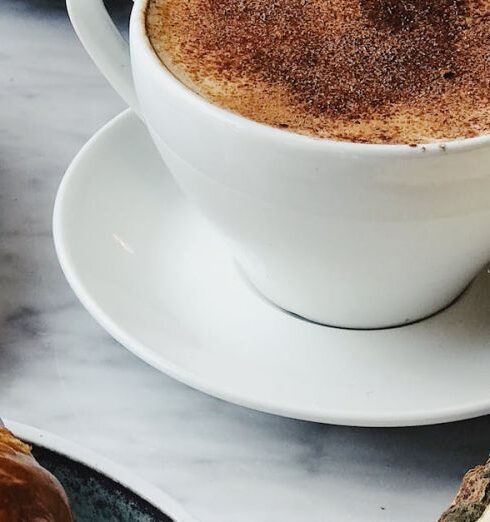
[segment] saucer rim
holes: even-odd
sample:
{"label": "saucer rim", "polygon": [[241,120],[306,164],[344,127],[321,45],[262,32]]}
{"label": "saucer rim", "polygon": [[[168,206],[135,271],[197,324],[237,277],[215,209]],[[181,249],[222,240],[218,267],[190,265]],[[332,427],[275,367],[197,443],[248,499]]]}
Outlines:
{"label": "saucer rim", "polygon": [[[133,354],[151,366],[178,381],[194,389],[225,401],[258,411],[295,419],[329,424],[358,427],[402,427],[432,425],[458,421],[479,417],[490,413],[490,398],[453,407],[440,408],[436,411],[420,409],[394,414],[390,412],[374,414],[351,410],[347,414],[343,410],[327,409],[320,407],[299,407],[278,405],[266,398],[258,399],[244,396],[220,385],[216,385],[176,364],[171,363],[162,356],[156,357],[153,350],[137,339],[110,317],[91,295],[89,289],[85,287],[77,273],[76,266],[72,259],[63,239],[66,194],[69,190],[73,178],[84,174],[80,167],[96,142],[113,128],[138,117],[130,107],[117,115],[99,129],[82,147],[70,164],[63,177],[56,195],[53,216],[53,236],[56,253],[63,273],[74,293],[95,321],[103,328],[119,343]],[[411,328],[410,324],[402,328]]]}

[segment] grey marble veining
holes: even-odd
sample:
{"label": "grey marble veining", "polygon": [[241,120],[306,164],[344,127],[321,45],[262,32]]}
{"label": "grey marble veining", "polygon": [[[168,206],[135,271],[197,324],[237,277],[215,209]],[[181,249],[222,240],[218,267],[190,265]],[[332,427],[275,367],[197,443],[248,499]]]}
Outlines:
{"label": "grey marble veining", "polygon": [[[67,164],[91,134],[124,106],[90,62],[75,37],[60,0],[3,0],[0,4],[0,415],[43,428],[82,444],[131,469],[169,492],[202,522],[385,521],[401,522],[434,521],[453,495],[463,470],[485,458],[489,452],[490,418],[433,427],[402,429],[355,429],[300,422],[250,411],[203,395],[157,372],[120,347],[95,323],[77,301],[60,272],[51,237],[51,213],[56,190]],[[121,0],[118,13],[123,20],[129,6]]]}

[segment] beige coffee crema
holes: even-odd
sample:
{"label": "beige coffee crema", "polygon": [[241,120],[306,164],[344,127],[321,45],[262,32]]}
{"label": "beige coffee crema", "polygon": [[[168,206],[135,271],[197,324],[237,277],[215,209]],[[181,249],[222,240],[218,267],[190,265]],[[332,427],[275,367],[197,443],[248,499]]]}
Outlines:
{"label": "beige coffee crema", "polygon": [[490,0],[149,0],[146,13],[147,34],[155,51],[165,66],[188,87],[213,103],[259,122],[308,136],[365,143],[411,144],[467,138],[490,133]]}

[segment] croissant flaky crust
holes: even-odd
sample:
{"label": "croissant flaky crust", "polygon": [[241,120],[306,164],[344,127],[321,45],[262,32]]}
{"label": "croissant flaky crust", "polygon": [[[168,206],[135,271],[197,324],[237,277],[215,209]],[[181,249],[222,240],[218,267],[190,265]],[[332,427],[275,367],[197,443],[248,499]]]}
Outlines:
{"label": "croissant flaky crust", "polygon": [[490,518],[490,514],[488,511],[490,503],[490,458],[485,464],[476,467],[467,472],[463,479],[461,486],[452,504],[449,508],[440,518],[438,522],[477,522],[482,521],[487,522]]}
{"label": "croissant flaky crust", "polygon": [[30,446],[17,439],[11,432],[4,428],[0,428],[0,522],[73,522],[72,516],[67,497],[61,485],[54,476],[38,464],[31,452]]}

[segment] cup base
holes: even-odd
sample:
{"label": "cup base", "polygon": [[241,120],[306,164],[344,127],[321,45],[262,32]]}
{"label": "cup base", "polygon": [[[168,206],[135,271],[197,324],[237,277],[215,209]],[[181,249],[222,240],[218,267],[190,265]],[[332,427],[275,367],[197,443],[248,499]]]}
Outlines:
{"label": "cup base", "polygon": [[[282,308],[271,301],[264,296],[261,296],[274,306],[284,312],[300,320],[313,324],[330,328],[334,328],[342,330],[363,331],[377,331],[395,329],[406,327],[422,322],[440,314],[454,305],[467,291],[471,285],[471,283],[451,301],[447,304],[435,311],[422,317],[411,321],[393,325],[374,327],[354,327],[338,325],[328,323],[324,323],[309,319],[294,312]],[[255,292],[259,292],[256,288]]]}
{"label": "cup base", "polygon": [[235,260],[236,269],[240,276],[251,290],[254,293],[261,299],[286,314],[299,320],[307,322],[315,325],[342,330],[361,331],[377,331],[401,328],[413,325],[429,319],[439,314],[452,307],[455,303],[459,301],[472,285],[473,279],[453,298],[443,306],[432,312],[410,321],[387,325],[386,326],[366,327],[347,326],[340,324],[331,323],[327,321],[321,322],[307,317],[291,310],[286,309],[278,304],[261,292],[248,276],[246,272],[237,260]]}

